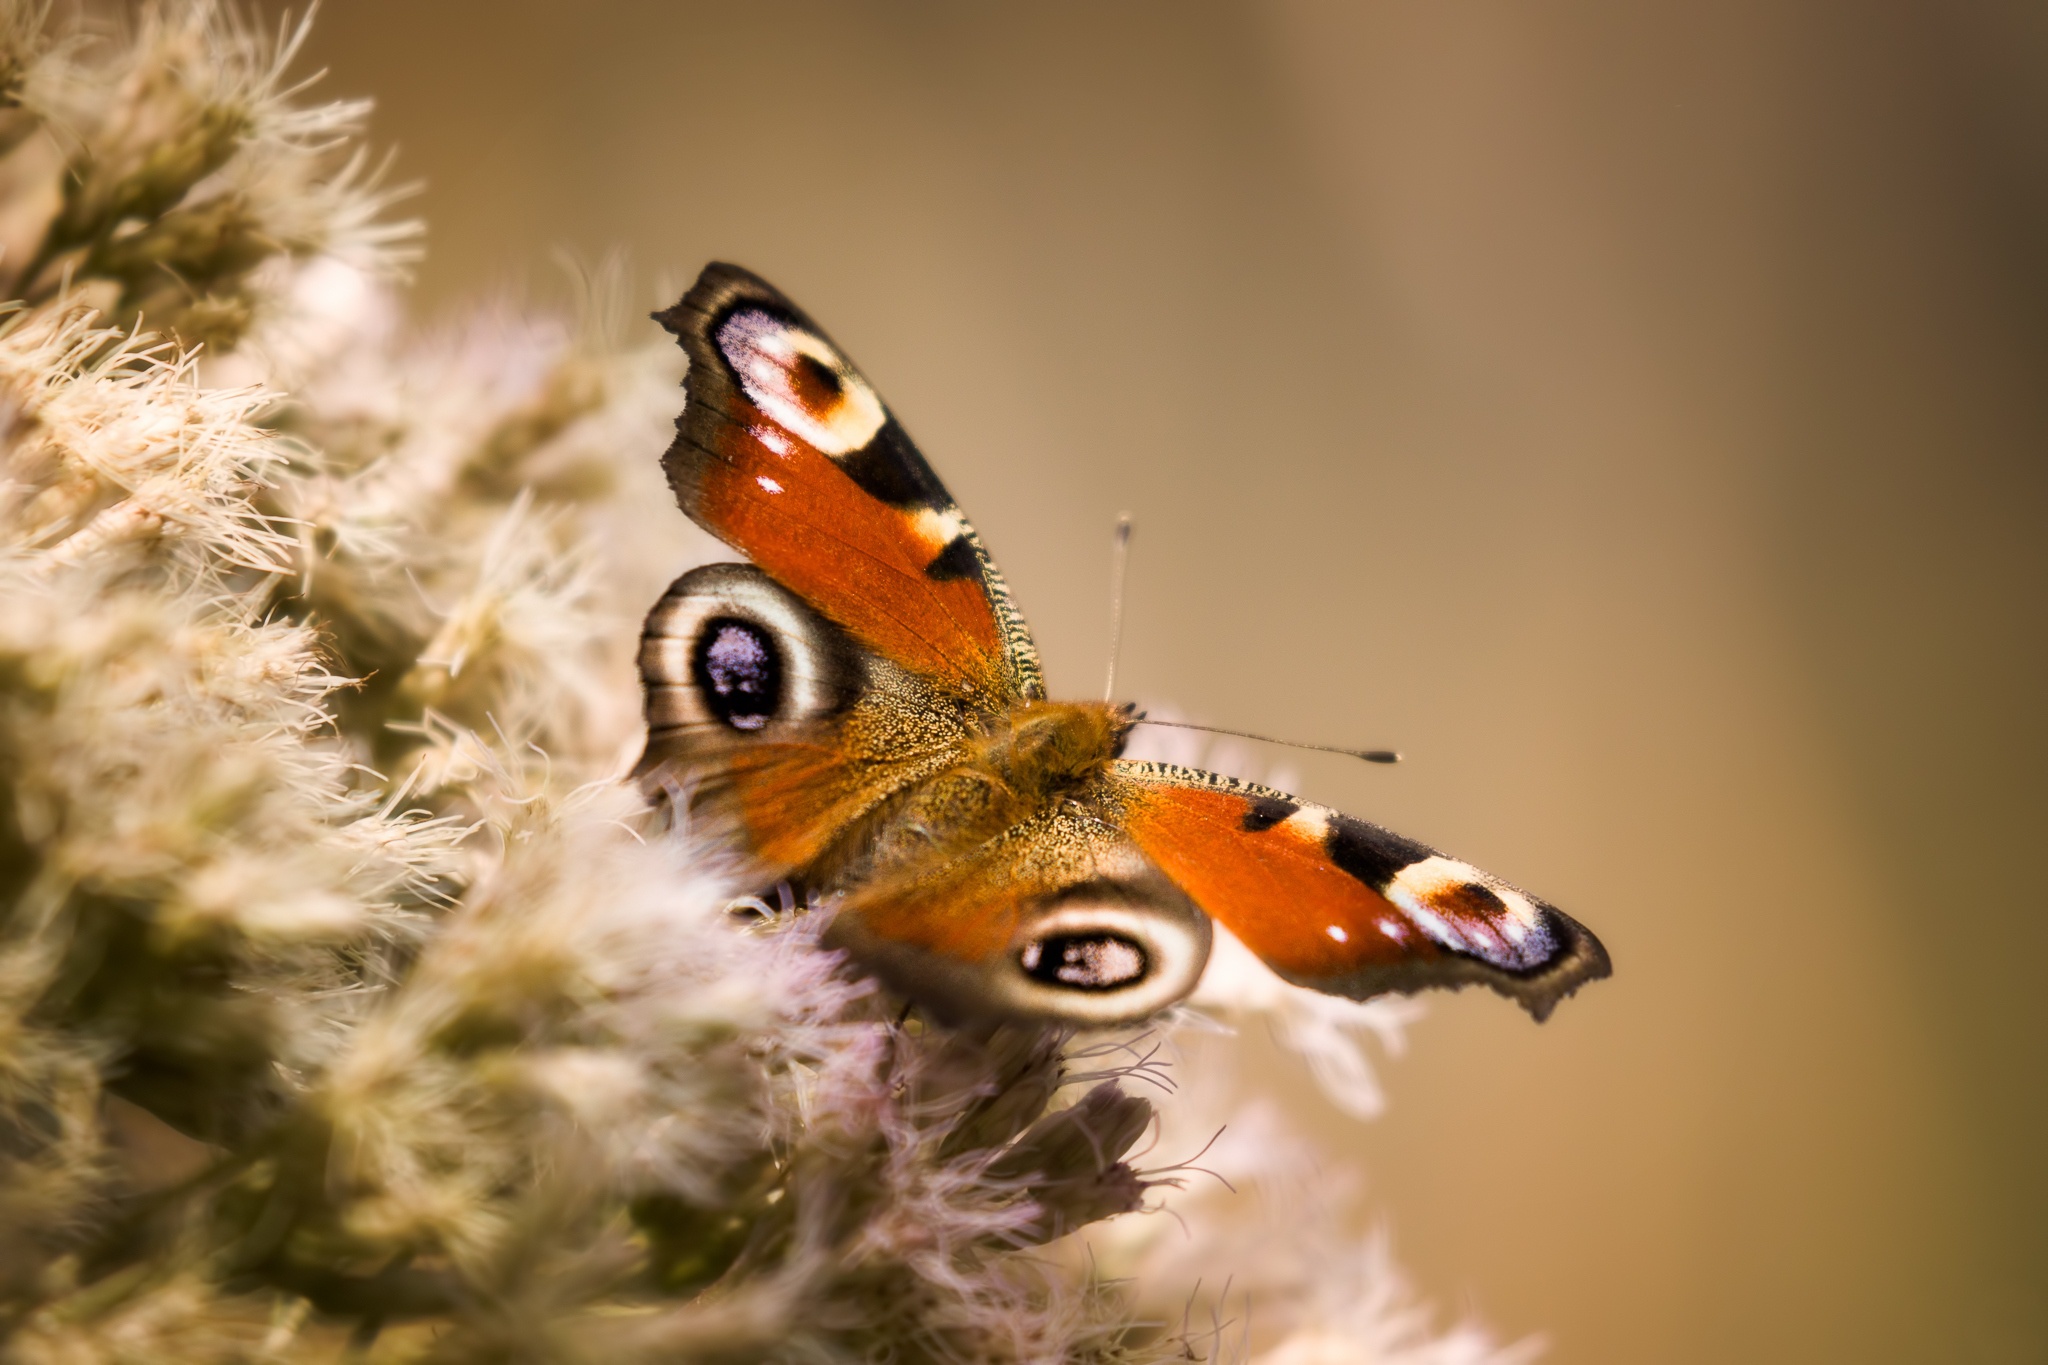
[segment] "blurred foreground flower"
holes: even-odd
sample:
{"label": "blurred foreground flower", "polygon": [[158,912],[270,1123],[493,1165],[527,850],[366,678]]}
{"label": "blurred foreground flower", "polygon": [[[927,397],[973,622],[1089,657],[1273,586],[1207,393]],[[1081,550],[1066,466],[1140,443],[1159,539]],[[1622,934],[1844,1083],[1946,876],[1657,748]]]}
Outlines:
{"label": "blurred foreground flower", "polygon": [[[1181,1168],[1225,1117],[1214,1102],[1172,1100],[1160,1043],[1023,1028],[929,1032],[815,946],[816,914],[740,917],[720,851],[653,825],[619,775],[639,738],[631,619],[692,548],[655,481],[678,376],[672,349],[622,350],[605,335],[494,315],[425,341],[400,336],[389,291],[410,242],[355,142],[362,106],[311,103],[284,76],[301,30],[268,41],[204,2],[143,7],[127,32],[94,35],[21,0],[0,7],[0,283],[15,301],[0,326],[0,1141],[0,1350],[11,1361],[1122,1361],[1262,1356],[1276,1363],[1509,1361],[1474,1330],[1433,1335],[1375,1243],[1359,1250],[1331,1218]],[[1379,1103],[1356,1033],[1399,1037],[1396,1009],[1305,1006],[1267,985],[1261,1000],[1357,1112]],[[1313,1161],[1256,1107],[1207,1158],[1269,1185]],[[1249,1337],[1225,1284],[1236,1275],[1271,1316]],[[1296,1255],[1269,1255],[1279,1209]]]}

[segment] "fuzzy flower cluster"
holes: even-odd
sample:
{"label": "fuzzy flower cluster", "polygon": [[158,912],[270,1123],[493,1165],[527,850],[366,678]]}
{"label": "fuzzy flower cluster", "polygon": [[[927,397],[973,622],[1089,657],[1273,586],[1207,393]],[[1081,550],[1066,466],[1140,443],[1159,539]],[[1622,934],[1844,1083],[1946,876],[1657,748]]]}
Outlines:
{"label": "fuzzy flower cluster", "polygon": [[[1272,1365],[1468,1365],[1526,1359],[1470,1328],[1437,1334],[1376,1242],[1357,1245],[1299,1185],[1314,1160],[1265,1107],[1235,1105],[1215,1084],[1176,1096],[1170,1036],[1078,1037],[1057,1029],[930,1030],[816,944],[816,914],[754,913],[719,849],[652,822],[621,774],[638,739],[631,620],[692,542],[645,496],[681,376],[672,348],[618,345],[597,285],[581,328],[487,312],[443,335],[408,336],[392,300],[415,231],[395,221],[358,140],[361,104],[315,102],[286,76],[303,28],[267,38],[205,0],[163,0],[107,31],[35,0],[0,0],[0,351],[0,1359],[30,1365],[136,1362],[1124,1361],[1257,1358]],[[1399,1011],[1302,998],[1270,981],[1218,993],[1215,1011],[1262,1008],[1356,1112],[1378,1105],[1359,1035],[1398,1039]],[[1248,1177],[1241,1194],[1185,1164],[1229,1120],[1203,1164]],[[1245,1330],[1247,1290],[1267,1315]]]}

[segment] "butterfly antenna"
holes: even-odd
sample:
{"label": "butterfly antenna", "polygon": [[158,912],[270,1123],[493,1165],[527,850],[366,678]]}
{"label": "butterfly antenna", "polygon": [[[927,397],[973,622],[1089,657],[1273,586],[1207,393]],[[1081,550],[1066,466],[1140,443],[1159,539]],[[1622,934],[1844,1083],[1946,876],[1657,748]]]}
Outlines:
{"label": "butterfly antenna", "polygon": [[1107,677],[1104,700],[1109,703],[1114,700],[1117,668],[1121,642],[1124,592],[1129,546],[1133,528],[1132,516],[1126,512],[1119,515],[1113,543],[1111,587],[1111,633]]}
{"label": "butterfly antenna", "polygon": [[1402,757],[1399,752],[1383,749],[1357,749],[1287,740],[1250,732],[1193,723],[1152,719],[1140,716],[1133,723],[1137,724],[1184,729],[1254,740],[1300,749],[1339,754],[1378,764],[1391,764],[1400,762]]}

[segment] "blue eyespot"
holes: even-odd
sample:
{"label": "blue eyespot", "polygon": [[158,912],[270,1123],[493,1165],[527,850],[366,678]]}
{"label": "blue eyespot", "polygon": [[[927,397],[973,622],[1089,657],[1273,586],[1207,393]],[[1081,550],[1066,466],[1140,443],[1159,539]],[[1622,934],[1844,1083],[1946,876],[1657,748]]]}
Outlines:
{"label": "blue eyespot", "polygon": [[717,617],[706,622],[697,639],[692,661],[693,678],[706,706],[715,717],[738,731],[749,732],[761,730],[780,710],[784,685],[784,664],[772,636],[755,622],[730,617]]}

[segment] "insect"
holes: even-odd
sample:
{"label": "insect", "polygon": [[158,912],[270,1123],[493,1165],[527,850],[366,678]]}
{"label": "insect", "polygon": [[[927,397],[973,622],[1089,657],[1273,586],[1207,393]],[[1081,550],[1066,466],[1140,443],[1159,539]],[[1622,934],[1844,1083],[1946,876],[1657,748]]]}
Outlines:
{"label": "insect", "polygon": [[1173,1004],[1196,986],[1219,922],[1287,981],[1348,997],[1483,983],[1544,1019],[1559,999],[1611,970],[1600,941],[1561,911],[1476,868],[1379,827],[1265,787],[1191,769],[1119,757],[1137,714],[1115,703],[1047,701],[1031,636],[981,540],[870,384],[811,320],[763,280],[735,266],[711,264],[679,303],[655,316],[687,351],[686,402],[663,466],[685,514],[752,562],[712,564],[679,577],[647,616],[640,654],[649,736],[637,775],[650,792],[684,795],[693,816],[728,830],[763,873],[840,899],[827,936],[894,989],[944,1018],[1038,1017],[1102,1024],[1140,1019]]}

